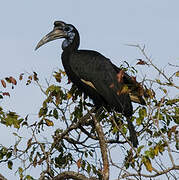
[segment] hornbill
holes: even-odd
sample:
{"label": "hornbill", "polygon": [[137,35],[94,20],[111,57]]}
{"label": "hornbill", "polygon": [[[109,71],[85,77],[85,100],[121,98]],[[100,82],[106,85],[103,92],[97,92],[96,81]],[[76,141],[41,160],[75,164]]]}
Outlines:
{"label": "hornbill", "polygon": [[143,89],[140,84],[136,82],[135,78],[128,75],[124,70],[119,68],[115,65],[107,58],[98,52],[91,50],[78,50],[80,42],[80,38],[79,34],[77,30],[73,25],[60,21],[55,21],[53,30],[41,39],[37,45],[35,50],[48,42],[58,39],[65,38],[62,44],[63,53],[61,57],[63,66],[68,77],[72,82],[73,84],[77,86],[80,91],[83,92],[93,100],[96,109],[104,107],[109,111],[115,111],[121,113],[126,117],[130,134],[130,139],[134,147],[137,147],[138,143],[136,132],[133,125],[131,121],[131,117],[133,113],[132,101],[140,104],[145,105],[145,102],[143,98]]}

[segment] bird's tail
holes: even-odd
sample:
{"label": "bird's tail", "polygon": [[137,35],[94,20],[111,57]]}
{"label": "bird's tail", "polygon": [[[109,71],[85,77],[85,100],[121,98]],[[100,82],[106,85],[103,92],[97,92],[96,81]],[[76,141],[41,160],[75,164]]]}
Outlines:
{"label": "bird's tail", "polygon": [[134,127],[131,121],[131,118],[130,117],[126,117],[128,125],[130,136],[130,140],[135,148],[136,147],[138,146],[138,140],[136,132]]}
{"label": "bird's tail", "polygon": [[[130,140],[134,147],[137,147],[138,145],[138,140],[136,132],[134,127],[131,121],[131,117],[126,117],[128,125],[129,132],[130,136]],[[113,110],[113,114],[115,122],[119,125],[119,122],[117,117],[116,116],[114,111]],[[123,124],[123,121],[120,122]]]}

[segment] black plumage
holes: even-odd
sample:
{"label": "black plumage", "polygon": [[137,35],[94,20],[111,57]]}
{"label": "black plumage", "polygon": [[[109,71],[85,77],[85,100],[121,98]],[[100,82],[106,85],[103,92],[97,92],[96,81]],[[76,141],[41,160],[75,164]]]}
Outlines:
{"label": "black plumage", "polygon": [[116,111],[121,113],[125,116],[127,120],[130,133],[130,139],[132,142],[134,147],[137,147],[138,142],[135,130],[130,118],[132,116],[133,110],[131,101],[139,103],[144,105],[145,102],[142,96],[141,89],[142,91],[141,85],[121,69],[116,66],[108,59],[101,54],[95,51],[89,50],[78,50],[80,42],[79,34],[77,30],[73,25],[67,24],[61,21],[55,21],[53,31],[46,35],[38,44],[36,48],[37,49],[44,44],[50,41],[61,38],[65,38],[62,44],[63,53],[62,54],[62,62],[65,70],[69,78],[78,88],[92,99],[96,107],[99,108],[103,106],[109,111]]}

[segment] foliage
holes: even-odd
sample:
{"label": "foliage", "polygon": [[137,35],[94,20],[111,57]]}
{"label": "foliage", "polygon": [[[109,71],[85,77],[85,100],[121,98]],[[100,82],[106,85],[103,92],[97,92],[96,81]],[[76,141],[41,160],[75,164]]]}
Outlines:
{"label": "foliage", "polygon": [[[65,88],[71,82],[66,78],[66,73],[61,70],[54,73],[54,78],[57,83],[49,84],[47,88],[43,88],[36,72],[31,75],[21,74],[18,80],[26,79],[25,84],[30,85],[33,81],[38,85],[41,91],[46,96],[38,114],[38,120],[29,125],[29,116],[22,118],[15,112],[6,112],[0,107],[0,120],[1,124],[19,129],[24,129],[32,134],[28,139],[15,132],[14,135],[17,139],[16,143],[10,147],[0,146],[0,163],[6,163],[9,169],[16,170],[19,175],[20,179],[35,179],[32,176],[27,174],[31,168],[44,167],[40,175],[40,179],[58,179],[66,177],[85,179],[85,178],[108,179],[109,170],[109,166],[118,170],[118,179],[125,179],[137,179],[154,178],[163,174],[168,178],[178,179],[175,171],[179,170],[179,163],[174,157],[178,155],[179,145],[179,136],[178,132],[179,122],[179,100],[178,96],[173,97],[168,93],[179,88],[176,83],[178,79],[178,71],[175,71],[169,78],[164,71],[159,69],[145,53],[145,49],[135,45],[141,52],[144,56],[144,59],[139,59],[136,66],[144,65],[154,69],[160,76],[156,79],[143,79],[146,86],[148,95],[147,106],[135,106],[135,111],[132,120],[136,126],[139,142],[139,147],[134,149],[129,140],[129,134],[125,118],[121,114],[115,113],[115,115],[104,110],[96,113],[90,100],[79,92],[75,86],[71,86],[70,90]],[[17,84],[15,78],[9,77],[1,81],[2,87],[7,88],[5,83],[9,83],[13,86]],[[126,61],[122,68],[135,76],[137,72],[136,68],[130,66]],[[23,163],[17,170],[14,165],[18,159]],[[119,159],[112,153],[114,149],[119,150],[120,154]],[[9,94],[8,92],[1,92],[0,97],[1,98]],[[40,135],[47,131],[52,134],[47,133],[44,138]],[[161,91],[159,95],[153,92],[157,89]],[[168,164],[165,165],[166,156],[168,156]],[[176,69],[178,66],[171,65]],[[119,123],[116,123],[116,117]]]}

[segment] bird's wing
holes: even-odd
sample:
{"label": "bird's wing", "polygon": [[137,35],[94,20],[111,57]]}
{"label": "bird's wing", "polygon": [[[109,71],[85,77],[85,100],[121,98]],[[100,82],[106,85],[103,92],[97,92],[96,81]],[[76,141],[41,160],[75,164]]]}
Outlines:
{"label": "bird's wing", "polygon": [[105,58],[104,56],[97,52],[93,51],[86,51],[82,50],[84,51],[78,51],[77,53],[73,53],[70,57],[70,63],[69,63],[73,72],[77,75],[82,82],[94,88],[106,101],[111,107],[127,116],[132,114],[132,107],[130,98],[127,89],[122,81],[122,75],[120,80],[120,78],[113,67],[112,64],[109,59]]}

